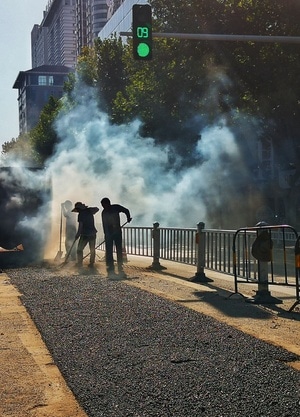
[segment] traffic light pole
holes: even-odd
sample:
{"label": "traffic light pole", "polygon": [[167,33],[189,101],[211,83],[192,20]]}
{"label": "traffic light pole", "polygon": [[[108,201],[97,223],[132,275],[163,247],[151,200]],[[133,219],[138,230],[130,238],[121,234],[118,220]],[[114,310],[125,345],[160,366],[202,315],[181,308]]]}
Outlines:
{"label": "traffic light pole", "polygon": [[[252,42],[278,43],[300,44],[300,37],[295,36],[271,36],[249,35],[237,35],[215,34],[198,34],[176,33],[157,33],[153,32],[151,37],[164,38],[168,38],[187,39],[194,40],[211,41],[215,41]],[[120,36],[132,36],[132,32],[120,32]]]}

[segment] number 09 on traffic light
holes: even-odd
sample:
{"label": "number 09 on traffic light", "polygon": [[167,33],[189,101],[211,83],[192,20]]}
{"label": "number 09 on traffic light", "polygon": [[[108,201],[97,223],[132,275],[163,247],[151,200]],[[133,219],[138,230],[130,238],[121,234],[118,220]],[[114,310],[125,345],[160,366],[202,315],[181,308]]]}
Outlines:
{"label": "number 09 on traffic light", "polygon": [[146,4],[141,5],[135,4],[137,5],[133,5],[132,11],[132,15],[133,45],[133,57],[138,60],[150,60],[152,57],[152,15],[151,6]]}

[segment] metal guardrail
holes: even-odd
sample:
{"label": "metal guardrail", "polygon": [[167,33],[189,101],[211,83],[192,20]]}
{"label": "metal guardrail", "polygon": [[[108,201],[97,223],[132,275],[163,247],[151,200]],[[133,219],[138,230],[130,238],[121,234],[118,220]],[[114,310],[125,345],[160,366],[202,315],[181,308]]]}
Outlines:
{"label": "metal guardrail", "polygon": [[126,251],[128,254],[144,256],[153,257],[153,242],[152,235],[153,227],[123,227],[123,239],[126,244]]}
{"label": "metal guardrail", "polygon": [[[236,280],[240,279],[245,283],[259,282],[259,261],[252,256],[251,249],[257,234],[257,227],[234,230],[204,229],[204,223],[199,223],[196,228],[161,228],[158,223],[154,223],[152,227],[131,227],[127,226],[123,228],[123,237],[125,249],[127,254],[151,257],[153,258],[152,268],[161,269],[160,260],[167,260],[197,266],[195,279],[202,282],[207,282],[204,270],[210,270],[234,276]],[[272,259],[269,265],[268,284],[295,286],[297,302],[300,303],[299,286],[300,254],[298,254],[298,270],[295,266],[295,247],[298,234],[291,226],[285,225],[269,226],[271,240],[273,241]],[[100,249],[104,250],[104,245],[100,245]]]}
{"label": "metal guardrail", "polygon": [[[296,268],[296,259],[293,248],[294,250],[298,237],[298,233],[294,228],[288,225],[282,225],[274,226],[261,224],[254,227],[242,228],[235,232],[233,244],[234,275],[235,293],[238,293],[238,282],[249,283],[257,282],[258,286],[258,290],[255,295],[250,301],[259,304],[280,304],[282,301],[277,298],[272,296],[269,290],[269,284],[276,285],[288,285],[296,287],[296,303],[292,306],[291,310],[300,302],[299,295],[299,279]],[[243,254],[238,253],[236,249],[241,247],[238,243],[242,238],[243,242]],[[241,269],[243,269],[243,273],[241,275]]]}

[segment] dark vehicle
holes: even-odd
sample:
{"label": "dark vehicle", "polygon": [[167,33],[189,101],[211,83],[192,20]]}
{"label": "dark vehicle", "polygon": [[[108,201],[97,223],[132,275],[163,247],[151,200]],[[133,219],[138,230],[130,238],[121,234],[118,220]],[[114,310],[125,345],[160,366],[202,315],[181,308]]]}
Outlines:
{"label": "dark vehicle", "polygon": [[14,167],[0,167],[0,268],[23,266],[41,261],[43,259],[44,251],[50,225],[49,222],[49,215],[45,211],[51,197],[51,188],[48,181],[43,177],[43,171],[39,169]]}

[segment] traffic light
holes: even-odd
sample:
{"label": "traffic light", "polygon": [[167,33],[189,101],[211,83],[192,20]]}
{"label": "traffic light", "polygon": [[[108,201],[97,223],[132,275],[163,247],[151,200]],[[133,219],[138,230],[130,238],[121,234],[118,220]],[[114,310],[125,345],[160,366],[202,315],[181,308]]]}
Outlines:
{"label": "traffic light", "polygon": [[152,13],[151,6],[145,4],[141,5],[135,4],[132,9],[133,33],[133,55],[135,59],[140,60],[151,60],[152,56]]}

